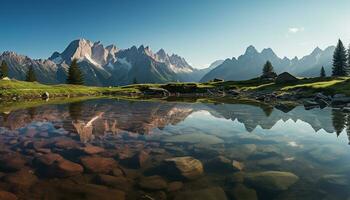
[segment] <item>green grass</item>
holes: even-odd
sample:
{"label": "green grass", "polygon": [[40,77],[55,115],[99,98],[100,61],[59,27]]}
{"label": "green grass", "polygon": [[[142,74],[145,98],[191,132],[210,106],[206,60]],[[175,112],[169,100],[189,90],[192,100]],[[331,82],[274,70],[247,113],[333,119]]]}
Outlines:
{"label": "green grass", "polygon": [[0,80],[0,98],[3,100],[12,99],[14,96],[17,99],[35,99],[40,98],[43,93],[47,91],[50,95],[50,98],[65,97],[94,96],[104,96],[108,95],[121,97],[122,96],[140,96],[142,91],[151,88],[162,88],[167,90],[172,93],[190,94],[201,93],[207,93],[207,89],[216,89],[223,90],[236,89],[248,92],[267,92],[286,93],[298,90],[298,92],[307,95],[317,92],[323,92],[326,94],[332,94],[341,93],[350,96],[350,77],[328,77],[326,78],[305,78],[301,79],[295,83],[283,84],[277,84],[272,81],[263,81],[258,78],[244,81],[208,82],[210,83],[178,83],[156,84],[137,84],[120,87],[94,87],[62,84],[58,85],[46,85],[35,82],[28,82],[13,80]]}
{"label": "green grass", "polygon": [[104,87],[94,87],[62,84],[58,85],[46,85],[35,82],[28,82],[13,80],[0,80],[0,97],[5,99],[7,98],[18,97],[26,99],[36,98],[40,98],[44,92],[48,92],[50,95],[50,97],[67,97],[67,96],[71,97],[76,96],[97,96],[113,94],[122,94],[137,93],[140,91],[134,88],[110,87],[112,88]]}

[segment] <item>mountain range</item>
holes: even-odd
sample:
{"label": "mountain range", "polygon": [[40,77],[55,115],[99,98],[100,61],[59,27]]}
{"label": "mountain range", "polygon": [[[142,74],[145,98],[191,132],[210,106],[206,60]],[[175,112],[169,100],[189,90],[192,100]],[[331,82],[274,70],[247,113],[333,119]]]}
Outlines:
{"label": "mountain range", "polygon": [[297,76],[303,76],[308,77],[319,76],[321,67],[324,66],[327,75],[331,74],[333,51],[334,53],[335,47],[331,46],[323,50],[317,47],[310,54],[305,56],[300,59],[296,57],[290,59],[286,57],[280,58],[275,54],[271,48],[264,49],[260,52],[257,51],[254,46],[250,46],[246,49],[245,53],[237,58],[227,59],[220,65],[206,74],[200,81],[205,82],[217,78],[228,80],[244,80],[254,78],[260,76],[262,72],[262,67],[268,59],[272,64],[276,73],[287,72]]}
{"label": "mountain range", "polygon": [[208,81],[218,77],[227,80],[243,80],[258,77],[261,73],[263,64],[268,60],[272,63],[276,72],[279,73],[286,71],[299,76],[318,76],[321,66],[324,66],[327,74],[330,74],[332,57],[335,47],[331,46],[323,50],[316,48],[311,54],[299,59],[296,57],[292,59],[285,58],[281,59],[269,48],[258,52],[253,46],[249,46],[244,54],[236,58],[215,61],[208,68],[202,69],[197,69],[192,66],[181,56],[174,54],[169,55],[163,48],[155,53],[147,46],[133,46],[127,49],[120,49],[113,45],[105,46],[99,42],[94,42],[84,39],[79,39],[71,42],[63,52],[55,52],[47,59],[32,59],[26,56],[20,55],[14,52],[6,51],[0,54],[0,61],[6,61],[9,66],[9,77],[24,81],[29,66],[33,66],[38,81],[42,83],[52,84],[63,83],[66,81],[68,68],[73,59],[77,59],[84,78],[85,85],[102,86],[128,85],[135,82],[143,83],[189,82]]}

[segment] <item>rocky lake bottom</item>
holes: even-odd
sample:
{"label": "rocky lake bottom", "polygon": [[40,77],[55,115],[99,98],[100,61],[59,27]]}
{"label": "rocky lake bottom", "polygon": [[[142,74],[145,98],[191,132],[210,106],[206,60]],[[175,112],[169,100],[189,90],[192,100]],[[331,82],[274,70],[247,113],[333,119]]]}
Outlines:
{"label": "rocky lake bottom", "polygon": [[327,107],[323,109],[315,108],[307,111],[302,105],[286,111],[270,107],[247,104],[226,104],[132,101],[113,99],[94,99],[66,104],[44,105],[0,113],[0,199],[9,200],[17,199],[78,200],[82,199],[115,200],[132,199],[157,200],[169,199],[182,200],[200,200],[311,199],[339,200],[350,199],[350,113],[340,109]]}

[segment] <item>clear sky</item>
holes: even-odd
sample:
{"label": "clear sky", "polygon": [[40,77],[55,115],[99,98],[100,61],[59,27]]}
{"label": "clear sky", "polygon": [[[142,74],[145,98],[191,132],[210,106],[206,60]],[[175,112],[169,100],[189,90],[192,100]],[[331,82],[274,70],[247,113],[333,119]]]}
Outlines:
{"label": "clear sky", "polygon": [[35,58],[47,58],[55,51],[63,51],[70,41],[79,38],[84,38],[94,41],[100,41],[106,45],[113,43],[120,48],[128,48],[134,45],[149,45],[154,52],[163,47],[167,52],[179,54],[195,67],[202,68],[216,60],[235,57],[243,53],[248,45],[253,45],[259,50],[269,46],[281,57],[299,57],[309,53],[317,46],[323,48],[336,43],[340,37],[346,45],[350,42],[350,0],[344,0],[202,0],[0,0],[0,17],[1,21],[0,38],[0,51],[10,50]]}

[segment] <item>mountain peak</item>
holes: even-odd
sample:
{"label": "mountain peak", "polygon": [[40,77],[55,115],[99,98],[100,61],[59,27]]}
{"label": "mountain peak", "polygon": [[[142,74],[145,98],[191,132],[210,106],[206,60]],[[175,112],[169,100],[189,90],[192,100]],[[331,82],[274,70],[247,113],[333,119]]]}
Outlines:
{"label": "mountain peak", "polygon": [[261,54],[265,55],[266,56],[273,57],[271,56],[276,57],[277,57],[277,56],[271,48],[266,48],[262,50]]}
{"label": "mountain peak", "polygon": [[319,47],[316,47],[311,54],[312,55],[316,55],[323,52],[322,51]]}
{"label": "mountain peak", "polygon": [[245,52],[246,55],[254,54],[258,53],[258,52],[254,46],[253,45],[249,45],[251,46],[248,46]]}

